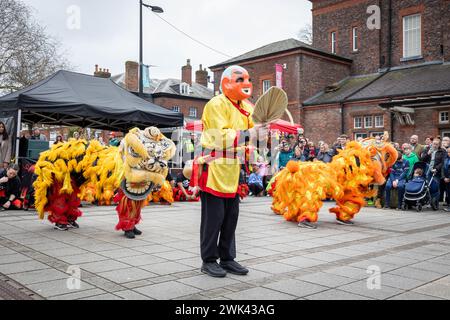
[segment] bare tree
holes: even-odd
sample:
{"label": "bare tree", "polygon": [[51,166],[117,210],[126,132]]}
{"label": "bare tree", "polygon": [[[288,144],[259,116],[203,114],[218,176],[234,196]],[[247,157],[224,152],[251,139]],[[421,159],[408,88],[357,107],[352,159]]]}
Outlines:
{"label": "bare tree", "polygon": [[298,35],[297,35],[299,40],[306,43],[310,45],[312,45],[313,41],[313,33],[311,24],[306,24],[304,27],[299,30]]}
{"label": "bare tree", "polygon": [[0,91],[7,92],[14,91],[33,84],[60,69],[69,67],[67,60],[59,53],[58,48],[62,46],[58,41],[46,33],[45,29],[36,23],[32,17],[30,8],[21,2],[16,0],[0,0]]}

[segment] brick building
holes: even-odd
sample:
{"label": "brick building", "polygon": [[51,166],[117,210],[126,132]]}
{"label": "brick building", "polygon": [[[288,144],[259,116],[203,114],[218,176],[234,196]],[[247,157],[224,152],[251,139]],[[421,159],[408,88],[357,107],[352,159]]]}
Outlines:
{"label": "brick building", "polygon": [[283,86],[289,97],[289,109],[294,116],[294,121],[302,123],[306,135],[315,141],[322,140],[332,143],[340,134],[345,133],[352,138],[365,137],[388,131],[393,139],[400,142],[407,141],[414,132],[424,141],[425,136],[450,135],[449,111],[450,107],[450,0],[401,0],[310,0],[312,4],[313,30],[313,42],[311,46],[294,39],[290,39],[273,43],[210,67],[214,74],[216,94],[223,69],[236,63],[248,69],[254,84],[253,103],[269,87],[275,85],[276,77],[275,64],[284,65]]}
{"label": "brick building", "polygon": [[450,135],[449,113],[450,109],[450,0],[404,0],[400,1],[386,0],[371,1],[365,0],[311,0],[313,20],[313,46],[318,49],[334,53],[352,60],[350,75],[331,85],[324,86],[322,90],[304,102],[302,110],[302,123],[308,136],[315,140],[322,139],[330,142],[343,132],[353,138],[370,136],[388,130],[394,141],[405,142],[413,133],[418,134],[422,143],[426,136]]}
{"label": "brick building", "polygon": [[[186,65],[181,68],[181,79],[165,79],[161,80],[155,79],[147,79],[149,85],[144,87],[144,99],[151,101],[155,104],[177,112],[182,112],[187,120],[196,119],[200,119],[203,113],[204,106],[213,96],[213,90],[208,88],[208,71],[201,65],[195,73],[195,82],[192,78],[192,67],[188,58]],[[139,63],[128,60],[125,65],[125,73],[120,74],[112,77],[113,81],[130,91],[137,94],[139,89],[138,75],[139,73]]]}
{"label": "brick building", "polygon": [[[228,66],[237,64],[247,69],[251,76],[254,88],[253,95],[250,100],[254,103],[269,88],[276,85],[276,64],[283,65],[282,86],[288,95],[289,101],[289,110],[293,116],[295,122],[301,121],[301,105],[303,101],[325,86],[341,79],[342,77],[350,74],[351,60],[334,54],[313,48],[309,45],[295,39],[289,39],[281,41],[275,42],[210,67],[211,71],[214,72],[214,90],[217,95],[219,91],[220,80],[223,72]],[[310,75],[317,70],[328,70],[328,72],[316,73],[314,79]]]}

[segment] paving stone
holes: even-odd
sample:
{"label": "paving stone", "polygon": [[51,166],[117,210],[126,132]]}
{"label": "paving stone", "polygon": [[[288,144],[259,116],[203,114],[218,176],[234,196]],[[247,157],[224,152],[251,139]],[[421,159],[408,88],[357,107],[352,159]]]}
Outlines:
{"label": "paving stone", "polygon": [[32,284],[42,282],[47,282],[52,280],[65,279],[69,278],[70,276],[69,274],[61,272],[57,270],[51,269],[44,269],[42,270],[30,271],[26,272],[13,274],[9,275],[9,277],[18,282],[24,285]]}
{"label": "paving stone", "polygon": [[85,253],[83,254],[73,255],[60,257],[59,259],[72,265],[80,264],[84,263],[100,261],[109,259],[105,257],[98,254],[92,253]]}
{"label": "paving stone", "polygon": [[225,297],[234,300],[292,300],[296,297],[281,292],[265,288],[258,287],[254,288],[225,295]]}
{"label": "paving stone", "polygon": [[308,258],[304,256],[296,256],[294,257],[278,260],[278,262],[294,266],[301,268],[307,268],[323,264],[327,263],[326,262],[319,260],[311,258]]}
{"label": "paving stone", "polygon": [[390,287],[386,285],[381,282],[381,286],[379,290],[378,288],[370,289],[368,288],[368,284],[366,280],[363,280],[352,283],[338,287],[337,289],[364,296],[369,297],[375,299],[382,300],[387,299],[395,295],[397,295],[403,292],[402,290],[396,288]]}
{"label": "paving stone", "polygon": [[223,278],[214,278],[207,275],[201,275],[192,277],[188,278],[180,279],[177,281],[203,290],[209,290],[224,287],[238,283],[238,281],[227,277]]}
{"label": "paving stone", "polygon": [[340,276],[335,274],[331,274],[323,272],[315,272],[317,273],[313,273],[300,276],[295,279],[309,282],[314,283],[332,288],[333,288],[347,284],[353,282],[357,281],[356,280],[351,278]]}
{"label": "paving stone", "polygon": [[94,288],[93,286],[83,281],[80,282],[80,289],[70,289],[68,285],[68,279],[60,279],[62,280],[57,280],[27,285],[28,288],[33,291],[46,298],[53,296],[56,296],[69,293],[73,293]]}
{"label": "paving stone", "polygon": [[142,255],[142,253],[138,251],[126,248],[122,248],[120,249],[112,250],[99,252],[99,254],[100,254],[106,257],[116,259],[120,258],[137,256]]}
{"label": "paving stone", "polygon": [[96,288],[92,289],[77,292],[49,297],[46,299],[51,300],[75,300],[87,297],[96,296],[103,294],[107,293],[106,292],[100,289]]}
{"label": "paving stone", "polygon": [[165,262],[153,264],[139,267],[145,270],[147,270],[154,273],[158,275],[166,275],[180,272],[189,271],[193,269],[193,267],[170,261]]}
{"label": "paving stone", "polygon": [[79,299],[82,300],[117,300],[123,300],[122,298],[118,297],[115,295],[108,293],[107,294],[97,295],[89,297]]}
{"label": "paving stone", "polygon": [[106,260],[88,263],[78,265],[82,268],[90,272],[97,273],[109,271],[113,270],[122,269],[129,267],[129,266],[123,263],[114,260],[108,259],[110,260]]}
{"label": "paving stone", "polygon": [[299,269],[299,268],[289,265],[281,263],[275,262],[266,262],[268,263],[263,263],[250,266],[252,267],[250,268],[273,274],[289,272],[289,271],[293,271]]}
{"label": "paving stone", "polygon": [[279,281],[264,285],[264,287],[282,292],[297,297],[302,297],[323,291],[328,290],[328,287],[321,286],[319,285],[297,280],[293,279],[288,279],[290,280],[285,280]]}
{"label": "paving stone", "polygon": [[147,279],[156,276],[155,274],[138,268],[134,267],[132,268],[121,269],[98,273],[99,277],[100,276],[116,283],[122,283],[140,280]]}
{"label": "paving stone", "polygon": [[424,286],[414,289],[413,292],[415,292],[432,296],[448,300],[450,300],[450,276],[449,276],[442,278],[433,282],[424,285]]}
{"label": "paving stone", "polygon": [[148,254],[143,255],[140,251],[138,256],[134,256],[116,259],[119,261],[128,264],[132,266],[143,266],[151,264],[155,264],[165,262],[168,260]]}
{"label": "paving stone", "polygon": [[409,300],[407,301],[414,300],[443,300],[443,299],[436,297],[422,294],[411,291],[409,291],[390,298],[387,300]]}
{"label": "paving stone", "polygon": [[29,271],[44,269],[48,269],[50,267],[42,263],[35,261],[24,261],[26,262],[21,262],[9,264],[0,265],[0,273],[7,275]]}
{"label": "paving stone", "polygon": [[27,256],[17,253],[15,253],[13,254],[4,255],[0,256],[0,265],[3,264],[7,264],[19,262],[28,261],[33,260]]}
{"label": "paving stone", "polygon": [[359,295],[344,291],[340,290],[332,289],[325,291],[305,297],[305,299],[310,300],[371,300],[371,298]]}
{"label": "paving stone", "polygon": [[166,300],[184,296],[200,292],[200,289],[190,286],[174,281],[166,282],[147,286],[135,289],[135,291],[151,298],[159,300]]}
{"label": "paving stone", "polygon": [[151,300],[151,298],[138,293],[132,290],[126,290],[117,292],[113,293],[117,296],[118,296],[125,300]]}

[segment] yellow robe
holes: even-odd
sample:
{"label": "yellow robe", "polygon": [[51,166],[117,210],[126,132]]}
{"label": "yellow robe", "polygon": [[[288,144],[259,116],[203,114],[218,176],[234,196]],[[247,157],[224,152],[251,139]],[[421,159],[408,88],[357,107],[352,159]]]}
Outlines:
{"label": "yellow robe", "polygon": [[[208,102],[205,107],[202,118],[203,126],[203,132],[201,138],[201,145],[207,150],[216,150],[216,152],[228,150],[232,156],[238,136],[238,131],[248,130],[254,126],[251,115],[253,112],[253,107],[249,102],[241,101],[240,107],[249,113],[248,118],[235,107],[227,97],[222,94],[215,97]],[[213,194],[217,196],[230,197],[235,197],[238,188],[240,169],[240,160],[231,156],[231,158],[219,158],[214,160],[208,164],[208,174],[205,191]]]}

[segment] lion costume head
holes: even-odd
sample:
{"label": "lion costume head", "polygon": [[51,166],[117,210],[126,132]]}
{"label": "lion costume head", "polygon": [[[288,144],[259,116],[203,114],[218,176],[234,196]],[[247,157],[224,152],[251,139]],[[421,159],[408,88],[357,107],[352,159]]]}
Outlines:
{"label": "lion costume head", "polygon": [[132,200],[144,200],[153,190],[160,189],[164,182],[168,172],[168,162],[175,154],[176,148],[174,143],[163,135],[157,127],[150,127],[143,130],[136,128],[131,130],[124,138],[120,146],[120,151],[123,159],[124,167],[124,175],[122,179],[121,187],[125,195]]}

